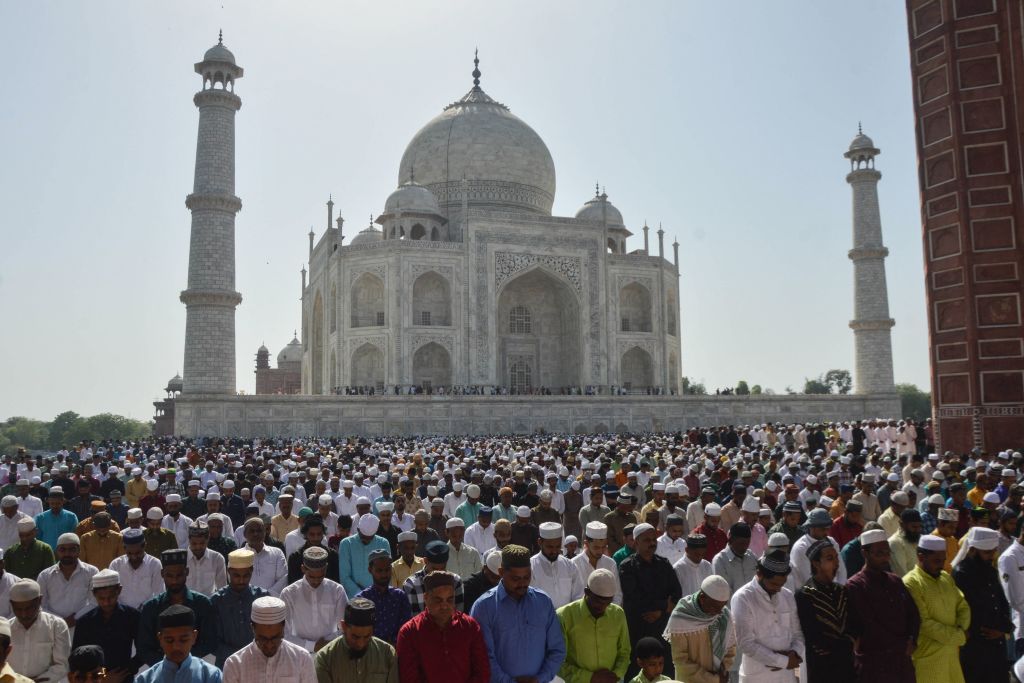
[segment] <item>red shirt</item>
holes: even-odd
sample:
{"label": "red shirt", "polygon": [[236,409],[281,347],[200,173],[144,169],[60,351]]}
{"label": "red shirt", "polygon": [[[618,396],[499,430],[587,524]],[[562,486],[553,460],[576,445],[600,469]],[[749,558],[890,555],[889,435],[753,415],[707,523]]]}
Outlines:
{"label": "red shirt", "polygon": [[467,614],[456,611],[448,627],[443,632],[426,610],[405,623],[400,629],[397,640],[397,652],[401,683],[490,683],[489,659],[481,629],[477,621]]}
{"label": "red shirt", "polygon": [[859,536],[863,530],[863,526],[848,521],[844,514],[833,521],[829,535],[835,540],[841,549],[848,543]]}
{"label": "red shirt", "polygon": [[720,528],[711,528],[702,523],[692,533],[705,535],[707,542],[707,551],[705,557],[709,562],[720,552],[726,547],[728,540],[727,534]]}

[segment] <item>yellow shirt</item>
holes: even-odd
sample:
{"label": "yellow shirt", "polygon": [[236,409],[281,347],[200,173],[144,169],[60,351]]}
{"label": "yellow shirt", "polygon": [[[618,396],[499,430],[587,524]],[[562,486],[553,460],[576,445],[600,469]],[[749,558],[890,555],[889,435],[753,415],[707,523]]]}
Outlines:
{"label": "yellow shirt", "polygon": [[5,662],[3,667],[0,671],[0,683],[34,683],[32,679],[17,673],[11,668],[10,664]]}
{"label": "yellow shirt", "polygon": [[976,486],[967,493],[967,500],[976,508],[982,507],[983,500],[984,496],[988,491],[983,490]]}
{"label": "yellow shirt", "polygon": [[408,565],[401,557],[392,563],[392,571],[391,584],[393,587],[402,588],[409,577],[414,573],[425,567],[425,562],[423,558],[414,556],[412,565]]}
{"label": "yellow shirt", "polygon": [[147,494],[147,482],[143,479],[135,479],[134,477],[127,482],[124,496],[126,504],[131,508],[135,507],[139,507],[139,500]]}
{"label": "yellow shirt", "polygon": [[[944,537],[946,544],[946,559],[944,569],[949,574],[952,570],[952,562],[955,558],[959,550],[959,545],[955,536]],[[932,535],[941,537],[937,530],[932,532]]]}
{"label": "yellow shirt", "polygon": [[97,531],[91,531],[81,536],[81,544],[80,557],[81,561],[92,565],[101,570],[106,569],[115,558],[125,553],[121,534],[112,530],[104,537],[100,537]]}
{"label": "yellow shirt", "polygon": [[283,515],[279,514],[273,517],[271,521],[271,537],[283,544],[288,533],[299,528],[300,521],[297,515],[293,514],[286,519]]}

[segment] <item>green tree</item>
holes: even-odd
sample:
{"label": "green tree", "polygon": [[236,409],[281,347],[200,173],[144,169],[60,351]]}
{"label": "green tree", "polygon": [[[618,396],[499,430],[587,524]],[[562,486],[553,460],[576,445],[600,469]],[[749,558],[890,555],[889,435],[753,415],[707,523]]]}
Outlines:
{"label": "green tree", "polygon": [[750,389],[750,395],[761,395],[764,393],[762,387],[758,384],[754,384]]}
{"label": "green tree", "polygon": [[48,442],[50,450],[58,450],[64,446],[71,446],[67,442],[67,435],[69,431],[79,423],[82,419],[80,415],[72,411],[66,411],[57,415],[50,424]]}
{"label": "green tree", "polygon": [[737,384],[735,390],[735,395],[750,395],[750,389],[747,382],[744,380],[740,380]]}
{"label": "green tree", "polygon": [[687,395],[706,395],[707,391],[704,384],[692,381],[689,377],[683,376],[681,379],[682,394]]}
{"label": "green tree", "polygon": [[904,417],[908,417],[915,420],[921,420],[931,417],[931,393],[920,390],[915,384],[909,383],[896,384],[896,389],[901,401],[901,408]]}
{"label": "green tree", "polygon": [[830,393],[835,393],[844,395],[849,394],[852,388],[852,378],[849,370],[839,369],[833,369],[826,372],[819,380],[831,388]]}
{"label": "green tree", "polygon": [[804,394],[830,394],[832,387],[824,382],[821,378],[815,379],[811,378],[809,379],[805,378],[805,383],[803,391]]}
{"label": "green tree", "polygon": [[32,449],[41,449],[47,446],[48,428],[47,423],[41,421],[23,417],[12,417],[4,423],[1,429],[9,442],[12,450],[21,447]]}

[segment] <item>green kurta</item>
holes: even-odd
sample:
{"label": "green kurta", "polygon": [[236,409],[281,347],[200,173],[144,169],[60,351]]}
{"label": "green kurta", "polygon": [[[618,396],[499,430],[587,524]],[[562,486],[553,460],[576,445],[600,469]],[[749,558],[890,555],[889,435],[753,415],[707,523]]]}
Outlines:
{"label": "green kurta", "polygon": [[145,552],[153,556],[159,560],[163,551],[178,549],[177,542],[175,535],[172,531],[164,528],[155,529],[149,528],[144,530]]}
{"label": "green kurta", "polygon": [[5,570],[20,578],[36,580],[40,572],[56,563],[53,551],[49,545],[36,539],[31,546],[24,548],[20,542],[15,544],[4,553]]}
{"label": "green kurta", "polygon": [[933,578],[917,566],[902,578],[920,613],[921,622],[917,647],[912,656],[918,681],[930,683],[964,683],[964,678],[959,659],[959,649],[966,641],[965,631],[969,627],[971,618],[969,606],[950,575],[943,570],[938,578]]}
{"label": "green kurta", "polygon": [[343,635],[333,640],[314,655],[314,662],[318,683],[398,683],[399,673],[396,655],[393,646],[373,636],[365,655],[357,659],[351,658]]}
{"label": "green kurta", "polygon": [[556,611],[564,635],[566,647],[566,656],[558,675],[568,683],[590,683],[591,676],[595,671],[606,669],[613,671],[619,679],[623,678],[630,662],[631,647],[625,614],[622,608],[614,604],[609,605],[604,615],[597,620],[592,616],[583,598],[563,606]]}

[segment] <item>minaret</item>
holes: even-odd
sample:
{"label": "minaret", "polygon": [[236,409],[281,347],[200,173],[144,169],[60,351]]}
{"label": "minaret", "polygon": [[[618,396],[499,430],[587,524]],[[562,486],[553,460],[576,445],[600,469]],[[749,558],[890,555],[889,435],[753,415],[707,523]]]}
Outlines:
{"label": "minaret", "polygon": [[203,80],[202,90],[192,98],[199,111],[198,137],[193,191],[185,201],[192,214],[188,278],[188,287],[179,295],[187,310],[184,364],[184,394],[236,394],[235,309],[243,298],[235,289],[235,216],[242,206],[235,192],[235,114],[241,106],[240,98],[233,93],[235,80],[243,76],[243,69],[236,65],[234,56],[219,40],[194,67]]}
{"label": "minaret", "polygon": [[896,322],[890,317],[884,261],[889,252],[883,244],[877,189],[881,173],[875,170],[874,159],[880,152],[858,126],[858,134],[843,157],[850,159],[851,169],[845,180],[852,186],[853,247],[848,254],[854,265],[854,319],[849,323],[855,334],[855,356],[854,385],[856,394],[895,393],[891,341],[891,329]]}

